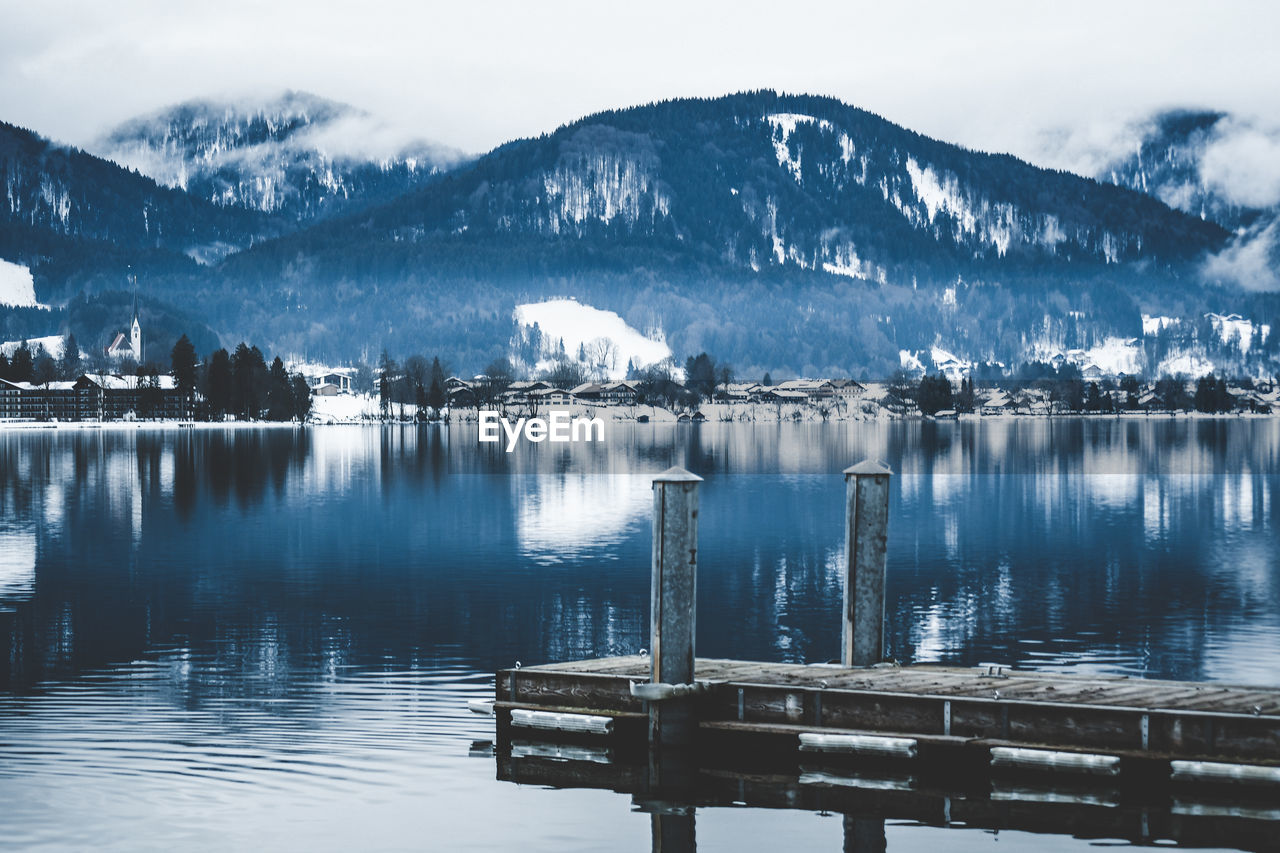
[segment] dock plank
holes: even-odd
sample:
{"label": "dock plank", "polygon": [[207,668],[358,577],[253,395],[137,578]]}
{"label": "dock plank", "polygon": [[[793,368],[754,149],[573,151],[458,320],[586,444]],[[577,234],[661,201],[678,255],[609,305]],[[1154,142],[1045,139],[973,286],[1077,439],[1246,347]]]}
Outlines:
{"label": "dock plank", "polygon": [[[694,678],[710,686],[698,699],[699,718],[706,723],[735,722],[750,725],[801,726],[874,732],[909,732],[922,737],[944,736],[1040,745],[1060,749],[1137,750],[1201,760],[1280,761],[1280,687],[1253,687],[1025,671],[932,666],[864,668],[699,658]],[[652,706],[631,695],[630,683],[648,679],[649,659],[637,655],[503,670],[496,678],[496,699],[505,707],[576,709],[592,713],[647,714]]]}
{"label": "dock plank", "polygon": [[[866,691],[948,699],[975,698],[1099,707],[1235,714],[1269,717],[1280,717],[1280,688],[1139,679],[1123,676],[1103,676],[1004,669],[998,676],[985,667],[966,668],[931,665],[875,668],[863,668],[699,658],[694,669],[696,680],[797,688],[810,691]],[[526,667],[517,672],[523,680],[542,672],[564,678],[576,675],[635,679],[648,676],[649,658],[633,655]]]}

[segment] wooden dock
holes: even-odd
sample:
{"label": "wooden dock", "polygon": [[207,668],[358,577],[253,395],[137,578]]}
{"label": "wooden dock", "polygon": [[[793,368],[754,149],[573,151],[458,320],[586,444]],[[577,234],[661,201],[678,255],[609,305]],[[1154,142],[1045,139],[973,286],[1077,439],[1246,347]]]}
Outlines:
{"label": "wooden dock", "polygon": [[[995,667],[968,669],[925,665],[858,668],[698,659],[694,672],[700,691],[694,699],[700,755],[731,755],[742,749],[776,755],[944,762],[966,773],[1034,770],[1036,755],[1010,756],[998,749],[1025,749],[1116,758],[1092,770],[1044,757],[1046,771],[1156,781],[1212,781],[1214,768],[1191,768],[1184,763],[1217,763],[1259,768],[1257,773],[1232,774],[1219,768],[1220,781],[1264,785],[1273,776],[1280,796],[1280,689],[1008,670]],[[609,744],[624,751],[645,746],[649,703],[633,695],[633,686],[648,682],[651,663],[647,657],[630,656],[503,670],[496,677],[495,707],[500,741],[521,738],[521,725],[512,726],[512,709],[607,717]],[[855,740],[802,745],[801,734],[871,736],[861,747]],[[898,755],[873,738],[912,740],[915,746]]]}
{"label": "wooden dock", "polygon": [[1242,686],[1016,670],[995,666],[964,668],[884,662],[884,584],[890,471],[878,463],[864,462],[846,469],[846,518],[840,663],[808,665],[694,658],[699,477],[676,467],[655,478],[650,641],[653,653],[500,670],[495,679],[496,753],[499,779],[546,785],[607,788],[633,794],[639,808],[653,813],[654,850],[696,850],[692,809],[704,804],[827,809],[846,815],[846,849],[883,850],[885,818],[897,817],[946,826],[963,813],[966,825],[1127,838],[1140,844],[1162,839],[1273,850],[1280,831],[1280,687]]}

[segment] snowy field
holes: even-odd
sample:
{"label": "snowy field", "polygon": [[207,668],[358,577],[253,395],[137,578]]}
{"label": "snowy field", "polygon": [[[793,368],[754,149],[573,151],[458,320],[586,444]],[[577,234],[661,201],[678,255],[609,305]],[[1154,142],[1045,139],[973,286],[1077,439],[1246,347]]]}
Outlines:
{"label": "snowy field", "polygon": [[[602,339],[610,341],[615,348],[608,370],[609,379],[624,379],[629,361],[638,367],[656,363],[671,357],[672,353],[666,342],[650,339],[629,325],[616,313],[595,308],[572,299],[559,299],[543,302],[520,304],[515,311],[515,319],[523,327],[539,326],[545,347],[563,339],[565,351],[573,359],[581,346],[590,352],[593,342]],[[536,372],[549,369],[552,362],[546,361],[534,366]]]}
{"label": "snowy field", "polygon": [[0,259],[0,306],[21,307],[45,307],[36,302],[33,277],[28,267]]}
{"label": "snowy field", "polygon": [[[340,394],[332,396],[312,396],[311,422],[322,424],[340,424],[359,423],[379,420],[381,416],[379,399],[371,395],[359,394]],[[394,403],[390,405],[389,416],[394,419],[415,419],[417,415],[417,405]]]}
{"label": "snowy field", "polygon": [[[56,359],[60,359],[63,354],[64,337],[58,335],[53,335],[37,338],[27,339],[28,346],[33,352],[41,345],[49,355]],[[0,344],[0,352],[4,353],[6,357],[11,357],[23,341],[8,341]]]}

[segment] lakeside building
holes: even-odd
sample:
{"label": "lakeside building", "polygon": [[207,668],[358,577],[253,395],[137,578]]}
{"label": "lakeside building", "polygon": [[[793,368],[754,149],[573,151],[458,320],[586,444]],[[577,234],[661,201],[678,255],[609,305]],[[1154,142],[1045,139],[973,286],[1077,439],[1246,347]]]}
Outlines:
{"label": "lakeside building", "polygon": [[334,396],[338,394],[350,394],[352,390],[352,377],[351,372],[342,370],[330,370],[316,373],[302,373],[313,395],[322,396]]}
{"label": "lakeside building", "polygon": [[636,383],[624,380],[599,383],[595,382],[585,382],[572,389],[569,393],[577,400],[585,402],[597,402],[609,405],[634,405],[639,397],[639,390]]}
{"label": "lakeside building", "polygon": [[142,417],[164,419],[188,419],[193,416],[196,401],[193,393],[178,388],[173,376],[163,375],[142,377],[107,374],[82,374],[78,379],[37,384],[0,379],[0,419],[22,421],[97,421],[129,419]]}

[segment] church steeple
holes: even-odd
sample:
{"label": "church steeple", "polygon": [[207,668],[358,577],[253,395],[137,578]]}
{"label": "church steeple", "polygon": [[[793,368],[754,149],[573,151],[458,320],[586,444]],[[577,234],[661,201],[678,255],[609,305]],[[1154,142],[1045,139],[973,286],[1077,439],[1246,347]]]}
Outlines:
{"label": "church steeple", "polygon": [[144,360],[143,353],[142,334],[139,319],[136,285],[136,277],[134,283],[134,296],[133,317],[130,332],[130,345],[134,359],[138,364],[142,364]]}

